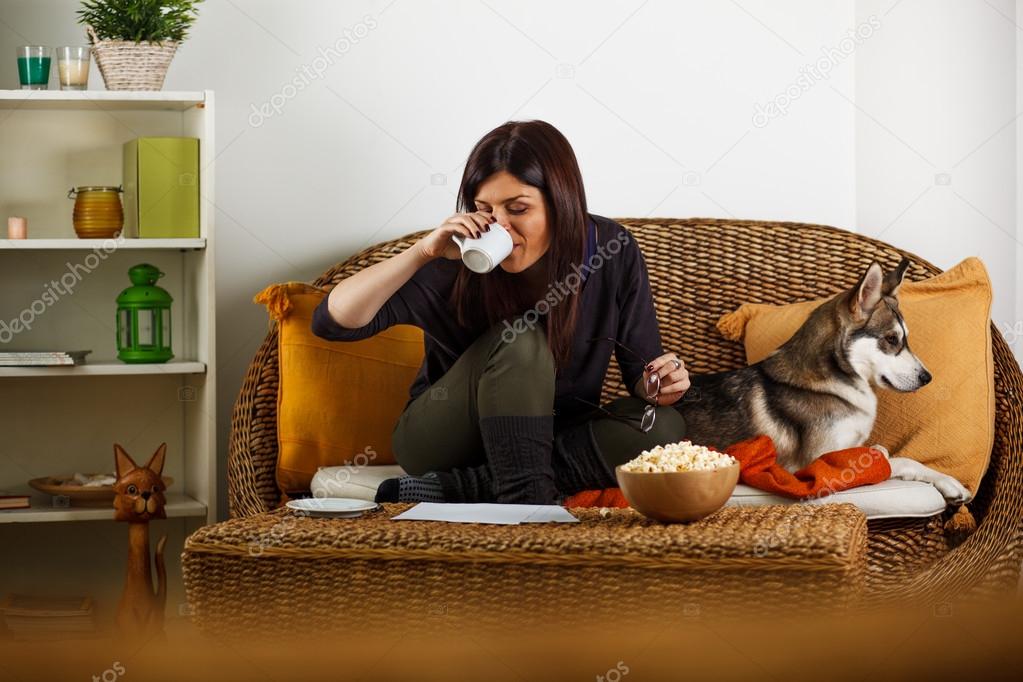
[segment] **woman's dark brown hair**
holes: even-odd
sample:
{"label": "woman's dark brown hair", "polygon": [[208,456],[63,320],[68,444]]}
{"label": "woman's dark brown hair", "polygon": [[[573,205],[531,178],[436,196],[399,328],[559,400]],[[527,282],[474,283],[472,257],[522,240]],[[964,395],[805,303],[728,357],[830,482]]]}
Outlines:
{"label": "woman's dark brown hair", "polygon": [[[588,215],[582,178],[574,152],[566,138],[548,122],[534,120],[506,123],[487,134],[475,145],[468,158],[460,186],[456,211],[476,211],[475,197],[479,186],[493,174],[506,171],[523,183],[538,188],[544,200],[548,227],[551,237],[548,256],[548,282],[565,282],[574,265],[583,261]],[[481,328],[511,319],[535,306],[547,292],[528,291],[516,283],[515,276],[499,267],[483,276],[464,268],[460,269],[450,298],[460,324],[473,328]],[[549,346],[559,368],[568,364],[578,311],[578,296],[573,292],[558,303],[551,306],[544,321]]]}

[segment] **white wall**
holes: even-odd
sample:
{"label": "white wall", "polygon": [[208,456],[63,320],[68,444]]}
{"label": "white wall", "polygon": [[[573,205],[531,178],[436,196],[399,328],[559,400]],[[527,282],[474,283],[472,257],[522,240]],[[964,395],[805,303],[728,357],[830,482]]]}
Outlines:
{"label": "white wall", "polygon": [[[463,162],[476,139],[508,119],[545,118],[565,132],[580,159],[592,211],[611,216],[705,216],[799,220],[880,233],[934,172],[904,145],[871,129],[871,115],[910,140],[944,170],[1012,116],[1015,87],[1012,25],[980,0],[942,3],[940,10],[921,0],[882,3],[850,0],[557,2],[531,0],[365,1],[360,2],[207,0],[192,36],[176,56],[165,88],[217,90],[218,351],[222,453],[226,453],[230,409],[248,363],[266,330],[266,315],[250,298],[268,282],[310,279],[337,261],[374,242],[438,224],[452,212]],[[938,192],[906,213],[883,237],[945,266],[972,252],[985,258],[995,279],[999,320],[1016,320],[1011,241],[992,226]],[[81,42],[72,0],[0,1],[0,64],[0,87],[16,87],[13,47],[26,42],[56,44]],[[1015,174],[1012,129],[952,171],[954,189],[1004,227],[1015,232]],[[842,40],[874,14],[882,19],[859,44]],[[781,97],[790,100],[784,115],[754,115],[758,108]],[[281,113],[261,118],[252,109],[284,94]],[[321,49],[336,45],[344,52],[329,63],[316,63]],[[286,89],[295,77],[309,84],[296,92]],[[1011,0],[992,3],[1014,17]],[[91,88],[103,87],[94,67]]]}
{"label": "white wall", "polygon": [[[945,269],[970,254],[983,258],[995,286],[992,317],[1004,331],[1013,330],[1019,319],[1016,280],[1023,235],[1017,226],[1017,77],[1015,0],[900,0],[857,0],[857,19],[873,14],[881,17],[883,28],[857,51],[856,105],[857,225],[859,230],[919,254]],[[1023,348],[1023,339],[1014,343],[1018,355]]]}
{"label": "white wall", "polygon": [[[1017,261],[1015,294],[1016,298],[1016,316],[1006,335],[1007,339],[1012,340],[1017,358],[1023,362],[1023,250],[1016,245]],[[1016,116],[1016,145],[1017,155],[1016,178],[1016,223],[1018,240],[1023,241],[1023,117]],[[1016,111],[1023,111],[1023,31],[1016,31],[1016,57],[1017,69],[1016,92]],[[1023,0],[1016,0],[1015,15],[1017,22],[1023,19]],[[1021,585],[1023,585],[1023,576],[1021,576]]]}

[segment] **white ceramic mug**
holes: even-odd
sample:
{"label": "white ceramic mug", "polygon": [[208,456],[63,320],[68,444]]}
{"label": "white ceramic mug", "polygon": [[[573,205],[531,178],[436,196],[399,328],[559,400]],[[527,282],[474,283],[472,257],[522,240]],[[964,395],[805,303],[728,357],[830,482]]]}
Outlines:
{"label": "white ceramic mug", "polygon": [[459,247],[463,263],[474,272],[482,274],[491,271],[510,254],[513,249],[513,240],[505,228],[496,222],[489,225],[489,230],[481,233],[480,238],[469,238],[459,234],[453,234],[452,239]]}

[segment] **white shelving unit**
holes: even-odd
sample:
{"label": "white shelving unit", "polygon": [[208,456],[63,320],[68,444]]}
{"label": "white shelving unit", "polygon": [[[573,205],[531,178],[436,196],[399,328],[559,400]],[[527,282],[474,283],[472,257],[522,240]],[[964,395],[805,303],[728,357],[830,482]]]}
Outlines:
{"label": "white shelving unit", "polygon": [[163,364],[126,364],[113,359],[98,362],[92,361],[82,365],[72,366],[30,367],[0,367],[0,377],[35,377],[147,375],[204,374],[207,366],[201,362],[175,359]]}
{"label": "white shelving unit", "polygon": [[205,238],[185,239],[142,239],[128,238],[116,240],[92,239],[58,239],[34,238],[23,240],[0,239],[0,250],[90,250],[101,249],[108,245],[116,246],[117,250],[126,249],[143,251],[148,250],[182,250],[203,249],[207,247]]}
{"label": "white shelving unit", "polygon": [[[55,506],[52,499],[28,488],[28,479],[50,475],[114,470],[113,443],[119,443],[142,465],[163,441],[169,445],[164,474],[175,479],[167,493],[167,521],[155,522],[154,534],[168,533],[168,570],[172,577],[170,612],[182,600],[176,562],[184,538],[194,527],[217,519],[216,391],[214,239],[214,104],[212,91],[169,92],[47,91],[0,90],[0,237],[5,237],[7,215],[28,217],[29,240],[0,240],[0,350],[92,350],[84,365],[69,367],[0,367],[0,490],[32,493],[32,508],[0,512],[0,553],[16,543],[18,561],[0,567],[0,584],[8,591],[67,591],[105,595],[94,591],[89,576],[123,575],[123,551],[111,558],[95,551],[84,538],[103,537],[103,547],[125,547],[126,525],[112,523],[113,509]],[[200,236],[193,239],[76,239],[67,191],[74,185],[122,185],[122,144],[143,136],[186,136],[200,139]],[[165,364],[126,364],[116,360],[115,323],[116,295],[129,285],[128,268],[142,262],[154,264],[166,274],[158,284],[172,294],[172,336],[175,359]],[[77,577],[68,575],[67,566],[76,566]],[[20,319],[22,331],[12,332],[15,321]]]}
{"label": "white shelving unit", "polygon": [[[4,511],[7,523],[28,523],[101,520],[112,521],[114,517],[113,509],[97,507],[65,507],[52,505],[52,500],[46,497],[33,495],[32,508]],[[187,518],[204,516],[206,509],[204,504],[186,495],[167,492],[165,510],[167,518]]]}
{"label": "white shelving unit", "polygon": [[109,112],[124,111],[174,111],[183,112],[209,104],[211,91],[116,91],[94,90],[72,91],[50,90],[0,90],[0,109],[51,110],[86,111],[90,109]]}

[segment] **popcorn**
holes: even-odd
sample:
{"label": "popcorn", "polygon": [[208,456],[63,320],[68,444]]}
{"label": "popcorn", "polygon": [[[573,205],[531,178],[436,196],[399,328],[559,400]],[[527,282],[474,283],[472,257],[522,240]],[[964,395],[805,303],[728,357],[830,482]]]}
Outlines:
{"label": "popcorn", "polygon": [[738,461],[729,455],[711,450],[703,446],[696,445],[687,440],[660,445],[650,450],[645,450],[635,458],[622,465],[622,470],[629,472],[658,473],[717,469],[732,466]]}

